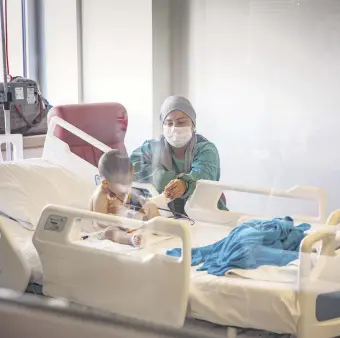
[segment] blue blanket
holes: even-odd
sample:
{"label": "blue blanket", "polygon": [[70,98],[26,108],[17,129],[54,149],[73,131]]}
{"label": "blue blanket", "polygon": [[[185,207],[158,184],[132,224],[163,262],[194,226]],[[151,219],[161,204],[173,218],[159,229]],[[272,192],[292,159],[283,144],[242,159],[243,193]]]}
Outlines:
{"label": "blue blanket", "polygon": [[[309,224],[302,224],[295,227],[293,219],[289,217],[283,218],[275,218],[269,221],[259,220],[254,220],[244,223],[232,230],[230,234],[225,238],[211,245],[192,249],[192,266],[196,266],[202,263],[204,263],[197,271],[206,271],[210,274],[219,276],[223,276],[227,271],[235,268],[248,269],[254,269],[262,265],[268,265],[283,266],[294,260],[298,259],[298,253],[301,242],[305,235],[304,232],[310,228]],[[181,249],[173,249],[167,251],[167,255],[181,257]]]}

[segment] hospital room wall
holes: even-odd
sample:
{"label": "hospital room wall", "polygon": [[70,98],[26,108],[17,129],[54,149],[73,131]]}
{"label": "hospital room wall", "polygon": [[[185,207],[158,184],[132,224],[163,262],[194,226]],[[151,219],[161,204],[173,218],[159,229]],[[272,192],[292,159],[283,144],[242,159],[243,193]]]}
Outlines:
{"label": "hospital room wall", "polygon": [[[339,131],[340,117],[340,106],[338,89],[340,85],[340,5],[338,1],[324,0],[279,2],[275,1],[239,0],[173,0],[172,18],[173,44],[173,90],[190,98],[197,109],[197,130],[216,144],[221,156],[221,181],[246,185],[288,188],[295,185],[316,185],[326,189],[330,210],[340,207],[340,158],[338,150],[340,145]],[[241,196],[236,196],[230,202],[230,207],[245,210],[254,208],[265,214],[271,206],[268,200],[254,199],[247,205]],[[281,201],[275,207],[278,213],[286,211],[288,203]],[[308,212],[311,207],[306,205]]]}
{"label": "hospital room wall", "polygon": [[128,152],[141,145],[143,141],[152,137],[153,129],[153,98],[152,94],[153,86],[152,55],[152,0],[82,0],[83,58],[84,102],[112,101],[122,103],[128,110],[129,124],[125,142]]}
{"label": "hospital room wall", "polygon": [[44,89],[43,93],[53,105],[78,103],[79,97],[80,84],[78,75],[80,70],[78,47],[77,7],[77,0],[39,0],[39,35],[38,40],[40,44],[40,81]]}

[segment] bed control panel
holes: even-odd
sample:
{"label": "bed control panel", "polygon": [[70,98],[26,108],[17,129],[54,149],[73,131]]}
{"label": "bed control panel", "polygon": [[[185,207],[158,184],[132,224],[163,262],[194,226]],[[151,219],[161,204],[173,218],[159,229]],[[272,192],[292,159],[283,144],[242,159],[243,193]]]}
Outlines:
{"label": "bed control panel", "polygon": [[67,222],[67,217],[63,216],[55,215],[50,215],[47,220],[44,227],[45,230],[53,231],[58,232],[62,232],[64,229]]}

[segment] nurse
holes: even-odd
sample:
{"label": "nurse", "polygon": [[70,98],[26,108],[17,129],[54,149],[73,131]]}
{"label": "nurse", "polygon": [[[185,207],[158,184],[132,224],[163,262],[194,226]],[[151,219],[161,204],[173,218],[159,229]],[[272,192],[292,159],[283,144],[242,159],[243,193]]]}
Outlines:
{"label": "nurse", "polygon": [[[160,194],[164,192],[165,196],[172,200],[169,206],[174,215],[185,214],[184,207],[187,200],[193,192],[197,181],[201,179],[208,180],[219,181],[220,177],[220,160],[218,152],[215,145],[202,136],[196,133],[196,112],[188,99],[178,96],[170,96],[164,102],[161,108],[160,114],[163,130],[163,134],[160,139],[156,139],[145,141],[142,146],[134,151],[131,155],[131,160],[134,167],[134,181],[144,183],[149,183],[153,184]],[[224,203],[221,199],[219,202],[219,209],[226,210]]]}

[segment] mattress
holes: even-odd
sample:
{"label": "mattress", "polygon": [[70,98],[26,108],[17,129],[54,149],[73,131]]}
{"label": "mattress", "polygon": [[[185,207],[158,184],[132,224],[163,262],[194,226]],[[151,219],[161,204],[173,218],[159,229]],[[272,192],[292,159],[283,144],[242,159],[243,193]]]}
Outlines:
{"label": "mattress", "polygon": [[[293,262],[290,266],[283,268],[273,267],[271,273],[262,274],[260,267],[258,273],[262,276],[266,276],[260,280],[241,277],[238,273],[220,277],[209,275],[205,272],[198,272],[196,267],[191,267],[191,276],[190,297],[188,309],[188,317],[208,321],[215,324],[263,330],[279,333],[295,333],[299,316],[299,310],[297,304],[296,284],[297,276],[297,262]],[[1,219],[20,244],[21,250],[32,270],[31,283],[42,284],[42,267],[36,250],[32,243],[33,232],[24,229],[16,222],[6,219]],[[227,235],[232,229],[231,227],[196,223],[191,229],[191,239],[193,247],[207,245],[219,240]],[[90,246],[100,250],[106,250],[112,252],[124,252],[129,255],[142,255],[143,251],[108,241],[90,240],[76,242],[80,245]],[[167,248],[179,247],[180,243],[178,239],[156,236],[156,240],[151,245],[151,250],[164,253]],[[275,281],[278,269],[280,269],[282,277],[286,272],[288,277],[282,282]],[[268,281],[272,278],[267,276],[273,276],[273,281]]]}

